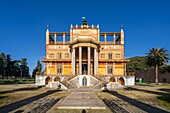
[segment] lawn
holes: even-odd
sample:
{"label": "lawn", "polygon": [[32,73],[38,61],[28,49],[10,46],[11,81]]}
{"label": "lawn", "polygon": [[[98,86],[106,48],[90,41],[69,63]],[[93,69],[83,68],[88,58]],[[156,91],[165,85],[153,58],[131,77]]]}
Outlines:
{"label": "lawn", "polygon": [[163,94],[165,95],[158,96],[157,99],[158,102],[168,107],[170,107],[170,94]]}
{"label": "lawn", "polygon": [[[146,103],[144,104],[154,106],[158,106],[162,109],[164,109],[170,111],[170,89],[169,84],[167,84],[157,85],[153,83],[149,84],[145,83],[138,83],[138,84],[134,86],[131,89],[130,87],[121,89],[114,89],[113,91],[107,92],[96,92],[97,96],[103,100],[111,100],[117,102],[115,103],[122,101],[122,99],[131,100],[128,102],[135,101],[136,101],[137,104],[142,103]],[[115,96],[111,94],[113,94],[118,95],[119,99]],[[127,103],[123,101],[122,103]]]}
{"label": "lawn", "polygon": [[26,79],[22,78],[19,78],[15,79],[0,79],[0,84],[30,84],[35,83],[35,79]]}
{"label": "lawn", "polygon": [[5,98],[3,97],[7,97],[3,94],[0,94],[0,99]]}

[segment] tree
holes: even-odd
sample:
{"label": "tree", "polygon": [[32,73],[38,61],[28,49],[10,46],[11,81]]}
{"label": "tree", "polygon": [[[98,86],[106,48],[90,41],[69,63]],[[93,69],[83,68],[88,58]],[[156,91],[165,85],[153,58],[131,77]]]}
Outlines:
{"label": "tree", "polygon": [[20,73],[20,64],[19,66],[20,60],[15,60],[13,61],[14,63],[14,69],[13,73],[15,77],[19,77]]}
{"label": "tree", "polygon": [[14,64],[11,60],[11,58],[9,54],[7,54],[6,57],[4,67],[4,76],[7,76],[8,79],[8,77],[13,75],[13,70]]}
{"label": "tree", "polygon": [[4,69],[3,64],[3,60],[0,56],[0,75],[3,76],[3,69],[4,71],[3,67]]}
{"label": "tree", "polygon": [[149,54],[148,52],[146,58],[146,63],[150,66],[154,66],[155,68],[155,82],[158,83],[158,68],[163,65],[164,65],[168,62],[169,58],[168,52],[166,49],[162,48],[159,48],[155,47],[157,48],[153,48],[149,50]]}
{"label": "tree", "polygon": [[42,65],[38,59],[37,64],[35,68],[32,73],[32,77],[35,78],[36,72],[41,72],[42,70]]}
{"label": "tree", "polygon": [[2,53],[0,55],[0,75],[4,76],[4,72],[5,60],[5,55],[6,54]]}
{"label": "tree", "polygon": [[0,55],[0,59],[1,57],[4,63],[5,61],[5,54],[2,52]]}
{"label": "tree", "polygon": [[37,67],[36,65],[37,72],[41,72],[42,70],[42,65],[38,59],[37,63]]}
{"label": "tree", "polygon": [[170,65],[166,66],[168,65],[161,67],[159,72],[164,74],[165,73],[170,73]]}
{"label": "tree", "polygon": [[127,70],[127,72],[136,72],[138,70],[146,70],[150,67],[146,64],[146,57],[142,56],[137,56],[130,58],[130,62],[128,62],[126,66]]}
{"label": "tree", "polygon": [[29,69],[27,65],[28,63],[27,64],[27,59],[25,58],[21,58],[20,63],[20,76],[23,77],[27,78],[29,75]]}
{"label": "tree", "polygon": [[28,77],[29,75],[29,67],[27,66],[28,62],[27,64],[27,59],[25,58],[20,59],[22,60],[11,60],[11,58],[10,54],[5,55],[4,53],[0,53],[0,75],[4,76],[2,77],[4,78],[8,78],[9,76],[13,77],[14,76],[16,77],[21,76],[22,73],[23,77]]}

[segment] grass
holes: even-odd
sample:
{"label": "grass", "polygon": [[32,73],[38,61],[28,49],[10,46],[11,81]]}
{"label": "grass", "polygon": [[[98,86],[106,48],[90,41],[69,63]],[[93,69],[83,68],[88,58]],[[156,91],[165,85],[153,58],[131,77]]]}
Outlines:
{"label": "grass", "polygon": [[158,83],[160,84],[149,82],[141,82],[143,83],[139,82],[135,82],[136,85],[157,85],[166,86],[170,86],[170,84],[168,83]]}
{"label": "grass", "polygon": [[21,79],[0,79],[0,84],[28,84],[35,83],[35,79],[23,79],[19,78]]}
{"label": "grass", "polygon": [[0,94],[0,99],[5,98],[3,97],[7,97],[3,94]]}
{"label": "grass", "polygon": [[170,108],[170,94],[163,94],[165,95],[158,96],[157,99],[158,102],[166,106],[169,106]]}

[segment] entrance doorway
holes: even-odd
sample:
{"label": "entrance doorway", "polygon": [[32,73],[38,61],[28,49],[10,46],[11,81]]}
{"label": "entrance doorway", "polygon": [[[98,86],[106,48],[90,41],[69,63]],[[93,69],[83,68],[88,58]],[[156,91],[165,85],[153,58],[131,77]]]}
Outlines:
{"label": "entrance doorway", "polygon": [[87,70],[88,72],[87,68],[87,64],[82,64],[82,73],[86,75],[87,75]]}
{"label": "entrance doorway", "polygon": [[87,86],[87,78],[84,76],[82,80],[82,86]]}

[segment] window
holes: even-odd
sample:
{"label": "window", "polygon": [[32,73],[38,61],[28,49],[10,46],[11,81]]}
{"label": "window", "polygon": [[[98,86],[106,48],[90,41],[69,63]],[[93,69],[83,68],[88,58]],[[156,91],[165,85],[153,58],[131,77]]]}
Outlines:
{"label": "window", "polygon": [[58,74],[62,74],[62,66],[58,66],[57,68],[57,72]]}
{"label": "window", "polygon": [[58,53],[57,55],[57,59],[61,59],[62,57],[61,53]]}
{"label": "window", "polygon": [[54,58],[54,53],[49,53],[49,57],[52,58]]}
{"label": "window", "polygon": [[112,59],[112,53],[109,53],[108,55],[108,59]]}
{"label": "window", "polygon": [[101,53],[101,58],[105,58],[105,54],[103,53]]}
{"label": "window", "polygon": [[65,58],[69,58],[69,53],[65,53]]}
{"label": "window", "polygon": [[108,74],[112,74],[112,66],[108,66],[107,68]]}
{"label": "window", "polygon": [[120,58],[120,54],[115,54],[116,59],[117,58]]}

